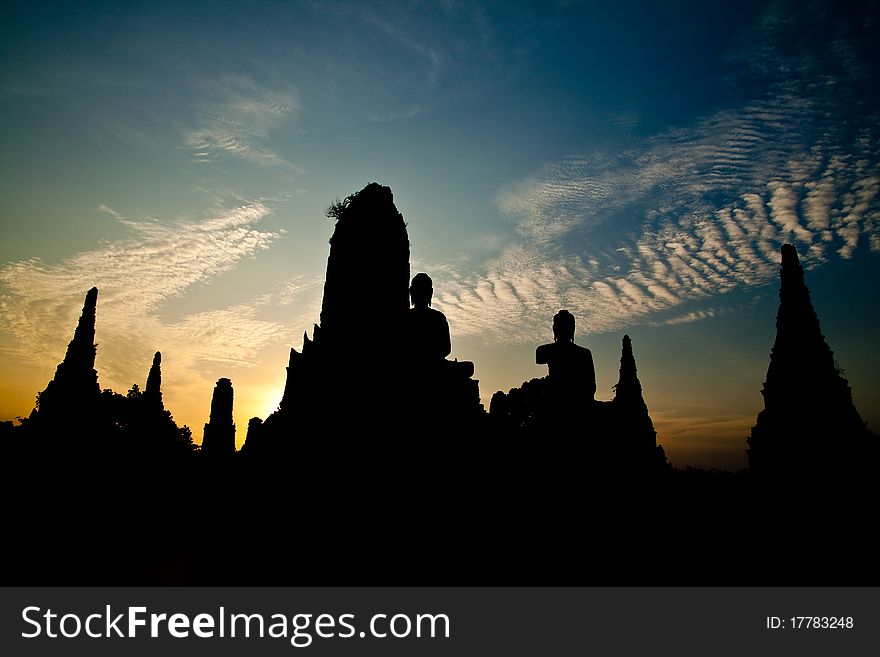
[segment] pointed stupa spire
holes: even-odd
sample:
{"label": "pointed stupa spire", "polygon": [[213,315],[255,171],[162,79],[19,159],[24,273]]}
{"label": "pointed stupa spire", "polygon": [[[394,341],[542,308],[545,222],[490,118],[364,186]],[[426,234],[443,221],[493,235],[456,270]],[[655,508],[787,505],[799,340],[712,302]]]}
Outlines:
{"label": "pointed stupa spire", "polygon": [[827,376],[830,372],[836,379],[836,369],[834,365],[833,354],[820,330],[819,321],[811,301],[809,292],[804,281],[804,273],[795,248],[790,244],[784,244],[781,249],[781,270],[780,301],[776,322],[777,333],[771,356],[771,362],[768,371],[768,384],[773,378],[790,376],[797,370],[806,368],[813,373],[818,366]]}
{"label": "pointed stupa spire", "polygon": [[96,353],[96,347],[94,343],[96,319],[96,308],[98,291],[97,287],[93,287],[87,293],[80,318],[72,340],[68,346],[64,361],[66,368],[77,372],[84,373],[94,369]]}
{"label": "pointed stupa spire", "polygon": [[143,397],[146,402],[163,408],[161,385],[161,354],[158,350],[154,356],[152,364],[147,378],[145,391]]}
{"label": "pointed stupa spire", "polygon": [[759,414],[748,441],[750,468],[756,473],[783,472],[802,475],[840,466],[836,457],[848,450],[847,443],[866,434],[865,427],[853,403],[850,386],[835,362],[833,353],[820,329],[819,321],[813,306],[796,250],[791,244],[784,244],[781,250],[781,271],[780,301],[776,321],[776,335],[763,388],[764,408]]}
{"label": "pointed stupa spire", "polygon": [[615,393],[613,401],[615,405],[629,408],[633,414],[647,419],[647,423],[651,424],[647,407],[642,394],[642,387],[637,375],[637,369],[633,353],[631,340],[628,335],[623,335],[618,382],[614,387]]}
{"label": "pointed stupa spire", "polygon": [[98,291],[98,287],[93,287],[87,292],[79,321],[72,340],[68,348],[68,356],[73,348],[77,354],[91,355],[91,359],[88,363],[90,368],[94,366],[95,347],[94,343],[96,319],[96,312]]}
{"label": "pointed stupa spire", "polygon": [[628,335],[623,335],[618,384],[614,386],[615,394],[612,404],[616,414],[616,423],[617,443],[615,447],[619,452],[621,461],[631,464],[635,472],[643,473],[656,465],[665,464],[665,455],[662,449],[656,445],[656,433],[643,395],[632,348],[632,341]]}
{"label": "pointed stupa spire", "polygon": [[784,244],[781,250],[781,272],[780,302],[776,322],[777,333],[771,353],[767,376],[763,391],[766,410],[801,416],[800,410],[807,404],[818,403],[835,417],[834,422],[850,428],[861,427],[862,423],[853,405],[850,387],[835,362],[833,353],[821,331],[819,321],[804,280],[804,272],[795,249],[791,244]]}
{"label": "pointed stupa spire", "polygon": [[63,360],[56,368],[55,376],[39,397],[39,412],[44,417],[56,414],[60,418],[72,411],[83,411],[87,406],[95,401],[100,393],[97,372],[94,368],[96,355],[95,332],[98,288],[94,287],[87,292],[80,317],[72,339],[69,343]]}
{"label": "pointed stupa spire", "polygon": [[615,398],[619,398],[629,400],[642,400],[642,390],[640,382],[637,375],[637,370],[633,353],[631,340],[628,335],[624,335],[622,342],[622,351],[620,360],[619,379],[615,387]]}

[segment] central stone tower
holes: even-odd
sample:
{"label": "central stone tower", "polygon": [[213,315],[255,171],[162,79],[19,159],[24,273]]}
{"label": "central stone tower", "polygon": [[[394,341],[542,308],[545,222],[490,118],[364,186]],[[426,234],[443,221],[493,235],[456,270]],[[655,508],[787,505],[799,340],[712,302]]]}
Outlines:
{"label": "central stone tower", "polygon": [[395,206],[391,189],[374,182],[331,208],[331,214],[338,219],[331,239],[320,321],[322,340],[334,350],[361,352],[380,346],[388,349],[389,327],[398,327],[409,308],[409,242],[403,216]]}

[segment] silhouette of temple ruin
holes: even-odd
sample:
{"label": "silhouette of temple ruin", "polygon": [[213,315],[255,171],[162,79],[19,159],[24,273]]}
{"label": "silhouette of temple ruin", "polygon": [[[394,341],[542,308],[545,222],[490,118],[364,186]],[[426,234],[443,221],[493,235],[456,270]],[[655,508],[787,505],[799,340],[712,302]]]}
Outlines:
{"label": "silhouette of temple ruin", "polygon": [[[320,321],[314,327],[311,338],[305,333],[301,351],[291,348],[283,397],[278,410],[261,424],[250,424],[245,451],[257,457],[293,450],[303,453],[319,450],[339,439],[371,430],[396,438],[413,433],[440,433],[459,422],[482,416],[478,383],[460,369],[432,370],[429,378],[408,351],[410,246],[404,220],[394,203],[390,188],[373,183],[331,207],[328,214],[337,220],[330,244]],[[436,416],[432,424],[415,425],[428,397]],[[412,385],[413,379],[423,382],[431,378],[431,389]]]}
{"label": "silhouette of temple ruin", "polygon": [[144,393],[143,395],[144,403],[156,408],[158,410],[164,410],[161,388],[161,353],[157,351],[154,355],[154,357],[147,379]]}
{"label": "silhouette of temple ruin", "polygon": [[108,389],[100,391],[95,363],[97,348],[95,341],[98,290],[95,286],[87,292],[78,325],[53,378],[38,396],[36,406],[19,430],[27,437],[21,448],[31,459],[35,450],[44,447],[39,456],[41,460],[65,468],[99,467],[108,462],[120,461],[130,468],[149,468],[164,460],[166,466],[177,457],[191,454],[193,448],[189,427],[177,427],[170,412],[164,408],[161,386],[161,352],[155,353],[143,392],[136,383],[124,396]]}
{"label": "silhouette of temple ruin", "polygon": [[[593,465],[599,465],[608,472],[639,477],[666,466],[664,449],[657,444],[655,430],[643,397],[629,335],[623,337],[619,381],[614,387],[616,396],[610,401],[598,401],[593,398],[596,388],[594,367],[589,350],[573,344],[574,318],[564,340],[560,340],[554,321],[555,343],[538,347],[536,354],[537,362],[550,364],[550,373],[546,377],[533,379],[506,393],[499,391],[494,394],[490,406],[490,415],[503,434],[519,435],[534,439],[548,437],[567,441]],[[565,348],[551,355],[551,349]]]}
{"label": "silhouette of temple ruin", "polygon": [[[872,485],[880,439],[868,432],[852,402],[851,391],[821,333],[794,247],[784,245],[777,333],[763,390],[765,405],[748,440],[751,475],[670,468],[646,405],[629,334],[622,337],[619,377],[611,401],[597,400],[592,352],[575,343],[574,317],[566,311],[554,318],[554,342],[536,348],[536,362],[548,365],[549,374],[493,396],[488,415],[481,406],[472,363],[449,360],[453,341],[446,317],[431,306],[433,283],[425,272],[410,279],[408,231],[389,189],[372,182],[328,211],[337,220],[331,240],[320,320],[299,350],[291,348],[282,402],[268,419],[251,418],[242,452],[236,454],[232,383],[227,377],[217,380],[200,450],[193,445],[190,428],[176,426],[162,391],[162,353],[154,353],[143,391],[135,383],[124,395],[99,388],[95,361],[96,287],[88,291],[73,339],[33,412],[17,426],[0,423],[0,434],[8,443],[7,463],[27,485],[27,495],[17,488],[5,497],[16,500],[6,521],[13,538],[6,571],[23,583],[127,584],[132,583],[314,583],[314,573],[330,573],[334,583],[436,572],[443,582],[463,576],[509,580],[510,572],[568,583],[705,583],[709,571],[725,583],[794,583],[807,570],[820,573],[818,583],[837,583],[844,569],[855,583],[865,583],[863,565],[877,563],[870,522],[876,493],[824,495],[825,505],[796,503],[780,521],[778,504],[755,503],[756,481],[775,484],[789,497],[791,482],[837,484],[849,477]],[[795,576],[777,577],[779,559],[745,558],[756,537],[785,558]],[[659,535],[666,543],[662,563],[650,555]],[[190,501],[207,495],[208,503],[193,507]]]}
{"label": "silhouette of temple ruin", "polygon": [[868,431],[853,403],[851,389],[823,334],[804,279],[804,273],[794,245],[785,244],[781,247],[780,300],[776,321],[776,335],[762,392],[765,404],[747,441],[750,471],[757,479],[782,483],[799,480],[815,483],[836,481],[857,476],[860,463],[874,469],[878,455],[878,437]]}
{"label": "silhouette of temple ruin", "polygon": [[135,384],[124,397],[107,390],[102,393],[102,412],[114,426],[117,440],[125,443],[128,451],[144,465],[155,467],[169,466],[177,458],[190,454],[192,450],[191,433],[188,427],[178,428],[169,410],[165,409],[163,400],[161,367],[162,359],[161,353],[157,351],[154,355],[143,393]]}
{"label": "silhouette of temple ruin", "polygon": [[81,315],[73,337],[68,346],[63,360],[57,367],[53,378],[38,396],[38,403],[30,417],[35,425],[71,426],[82,422],[87,423],[96,412],[100,391],[95,363],[97,348],[94,342],[95,338],[96,312],[98,289],[94,287],[87,292]]}
{"label": "silhouette of temple ruin", "polygon": [[665,452],[662,446],[656,443],[656,433],[643,394],[632,349],[632,343],[629,335],[623,335],[618,384],[614,385],[615,394],[611,403],[611,415],[615,424],[622,451],[619,457],[625,460],[632,459],[634,463],[650,466],[663,466],[667,464]]}
{"label": "silhouette of temple ruin", "polygon": [[[568,363],[575,355],[589,351],[572,344],[547,345],[540,353],[560,355],[551,366],[552,376],[524,384],[521,390],[495,394],[488,419],[479,400],[478,382],[472,379],[473,364],[446,360],[450,350],[449,326],[442,314],[430,308],[432,285],[429,275],[420,273],[409,282],[409,243],[404,219],[395,206],[390,188],[373,183],[331,207],[328,214],[337,220],[330,246],[320,324],[303,337],[302,350],[291,349],[283,397],[278,410],[263,422],[251,421],[243,451],[252,459],[270,461],[282,456],[311,457],[342,440],[351,448],[352,437],[368,430],[380,431],[385,439],[405,436],[446,438],[483,433],[584,437],[594,460],[625,470],[643,472],[665,462],[639,384],[628,336],[625,340],[618,391],[612,402],[594,402],[595,377],[589,357],[588,398],[578,400],[566,378],[579,367]],[[469,447],[472,459],[491,459],[492,447],[477,441]],[[378,452],[369,450],[365,457],[375,461]]]}
{"label": "silhouette of temple ruin", "polygon": [[235,444],[235,425],[233,421],[233,401],[234,393],[231,380],[227,378],[220,378],[217,382],[213,392],[209,422],[205,424],[202,451],[208,458],[218,458],[229,457],[236,451]]}

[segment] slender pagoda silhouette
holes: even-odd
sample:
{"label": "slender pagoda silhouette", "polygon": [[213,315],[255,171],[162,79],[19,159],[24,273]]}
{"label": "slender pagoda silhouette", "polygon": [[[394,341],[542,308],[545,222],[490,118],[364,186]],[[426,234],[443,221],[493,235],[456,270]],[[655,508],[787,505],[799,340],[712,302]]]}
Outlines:
{"label": "slender pagoda silhouette", "polygon": [[213,394],[209,422],[205,425],[202,446],[202,453],[211,458],[218,457],[222,458],[230,456],[235,452],[235,425],[233,421],[233,388],[230,378],[220,378],[217,382]]}
{"label": "slender pagoda silhouette", "polygon": [[94,411],[100,392],[98,381],[98,374],[95,368],[96,349],[95,338],[96,310],[98,291],[97,287],[93,287],[87,292],[81,315],[73,337],[68,346],[64,359],[57,367],[54,377],[40,394],[38,408],[31,414],[31,418],[39,422],[61,423],[68,422],[74,417],[86,416]]}
{"label": "slender pagoda silhouette", "polygon": [[643,396],[632,347],[632,342],[628,334],[623,336],[618,382],[614,387],[615,395],[611,403],[618,439],[625,452],[623,459],[631,459],[633,464],[637,466],[649,467],[657,463],[663,465],[667,462],[664,450],[656,441],[656,432]]}
{"label": "slender pagoda silhouette", "polygon": [[145,403],[149,406],[160,410],[164,410],[161,388],[161,353],[157,351],[154,356],[152,364],[147,378],[145,391],[143,397]]}

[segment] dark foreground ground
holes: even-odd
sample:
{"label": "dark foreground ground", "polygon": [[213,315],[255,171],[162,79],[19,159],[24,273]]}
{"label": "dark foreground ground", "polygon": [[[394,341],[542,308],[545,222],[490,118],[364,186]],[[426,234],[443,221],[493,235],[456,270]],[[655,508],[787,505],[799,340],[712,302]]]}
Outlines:
{"label": "dark foreground ground", "polygon": [[217,464],[197,459],[172,466],[146,463],[111,466],[100,462],[4,463],[4,533],[3,585],[789,585],[880,585],[880,564],[873,539],[876,517],[873,488],[858,483],[760,487],[744,473],[672,468],[646,476],[602,468],[563,450],[508,450],[502,458],[496,450],[468,450],[414,449],[408,443],[354,448],[338,445],[301,459],[255,466],[241,459]]}

